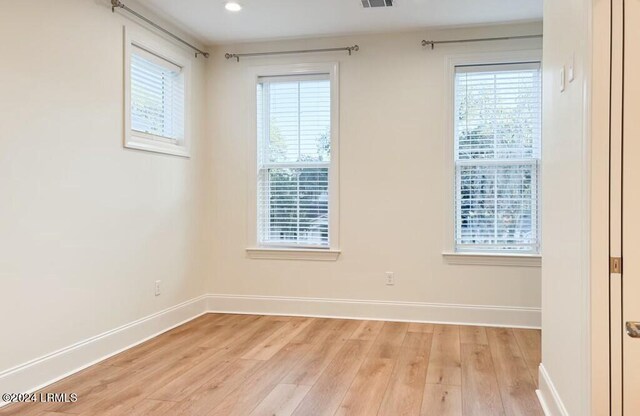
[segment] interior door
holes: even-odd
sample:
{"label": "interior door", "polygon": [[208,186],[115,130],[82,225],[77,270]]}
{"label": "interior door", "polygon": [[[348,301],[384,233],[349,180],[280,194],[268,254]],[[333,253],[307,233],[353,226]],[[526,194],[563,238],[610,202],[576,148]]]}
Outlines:
{"label": "interior door", "polygon": [[640,0],[624,0],[624,23],[623,90],[622,139],[622,257],[623,261],[622,296],[622,321],[623,401],[623,412],[624,416],[640,415]]}

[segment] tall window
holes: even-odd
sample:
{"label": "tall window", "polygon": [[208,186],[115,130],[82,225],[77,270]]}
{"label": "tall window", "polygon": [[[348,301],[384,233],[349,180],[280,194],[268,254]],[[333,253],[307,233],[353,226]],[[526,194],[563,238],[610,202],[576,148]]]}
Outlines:
{"label": "tall window", "polygon": [[528,63],[470,66],[457,66],[455,72],[455,163],[456,181],[455,204],[455,246],[457,252],[494,252],[539,253],[539,177],[541,146],[541,82],[540,63]]}
{"label": "tall window", "polygon": [[263,246],[330,248],[330,191],[332,110],[331,84],[329,74],[313,75],[264,77],[258,78],[257,91],[258,195],[258,243]]}

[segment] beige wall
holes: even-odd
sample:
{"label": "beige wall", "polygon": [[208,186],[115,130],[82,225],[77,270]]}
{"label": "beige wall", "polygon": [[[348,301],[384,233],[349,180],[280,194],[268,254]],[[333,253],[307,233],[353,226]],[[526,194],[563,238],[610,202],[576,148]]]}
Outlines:
{"label": "beige wall", "polygon": [[[4,370],[203,294],[206,275],[206,257],[211,254],[206,226],[211,207],[206,207],[209,184],[205,173],[210,153],[203,135],[205,71],[202,58],[193,62],[193,157],[188,159],[123,149],[123,24],[136,24],[118,14],[112,14],[107,1],[66,0],[60,1],[21,0],[0,2],[0,193],[0,316],[2,320],[0,370]],[[162,296],[154,297],[154,280],[162,280]],[[192,58],[190,51],[179,49]]]}
{"label": "beige wall", "polygon": [[[219,294],[297,297],[524,307],[540,307],[540,268],[454,265],[445,264],[441,254],[445,246],[443,225],[450,207],[444,199],[446,183],[445,126],[448,109],[445,105],[445,58],[452,54],[541,48],[541,41],[533,40],[441,46],[432,51],[420,47],[423,38],[446,39],[541,32],[541,24],[529,25],[319,39],[222,46],[215,49],[208,65],[209,137],[213,141],[212,184],[215,194],[215,220],[214,271],[208,282],[209,293]],[[248,238],[248,164],[249,122],[252,115],[248,113],[251,81],[247,67],[273,64],[336,61],[340,64],[340,236],[342,254],[337,262],[324,262],[247,259],[245,249],[254,245]],[[359,44],[361,50],[350,57],[345,53],[337,53],[244,59],[239,62],[224,59],[224,52],[262,51],[350,45]],[[384,286],[385,271],[395,271],[396,286]],[[414,319],[430,319],[416,315]]]}

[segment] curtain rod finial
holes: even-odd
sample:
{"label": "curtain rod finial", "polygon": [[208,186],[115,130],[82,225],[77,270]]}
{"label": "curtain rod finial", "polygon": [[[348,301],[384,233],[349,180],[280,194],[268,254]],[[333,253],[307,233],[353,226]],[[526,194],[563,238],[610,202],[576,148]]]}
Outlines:
{"label": "curtain rod finial", "polygon": [[433,51],[435,43],[436,42],[432,41],[422,40],[421,44],[423,47],[429,45]]}
{"label": "curtain rod finial", "polygon": [[118,8],[124,8],[124,4],[121,1],[117,0],[111,0],[112,10],[112,12],[115,12],[115,9]]}

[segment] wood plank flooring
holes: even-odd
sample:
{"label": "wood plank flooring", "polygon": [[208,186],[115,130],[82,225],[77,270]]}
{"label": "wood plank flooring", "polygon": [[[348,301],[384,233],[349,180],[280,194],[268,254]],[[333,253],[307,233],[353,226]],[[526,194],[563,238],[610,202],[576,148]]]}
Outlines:
{"label": "wood plank flooring", "polygon": [[543,415],[535,394],[540,353],[540,331],[534,330],[334,319],[220,314],[207,314],[133,348],[47,387],[43,392],[76,393],[79,401],[72,403],[36,403],[14,404],[0,408],[0,415],[42,416],[49,415],[66,415],[243,416],[386,415],[449,416]]}

